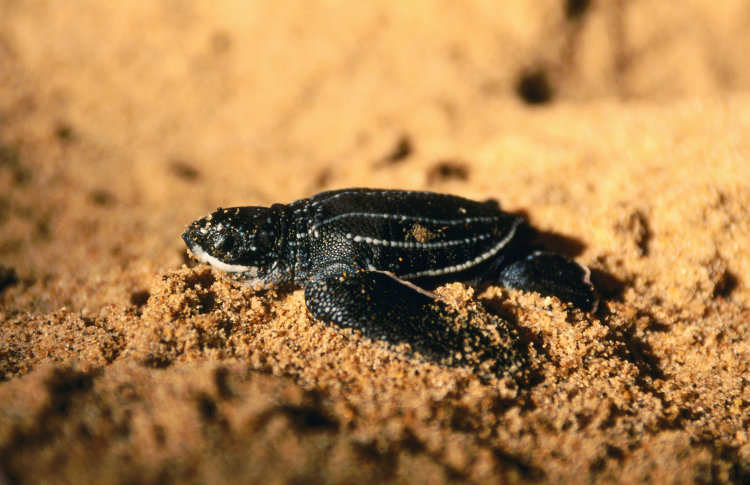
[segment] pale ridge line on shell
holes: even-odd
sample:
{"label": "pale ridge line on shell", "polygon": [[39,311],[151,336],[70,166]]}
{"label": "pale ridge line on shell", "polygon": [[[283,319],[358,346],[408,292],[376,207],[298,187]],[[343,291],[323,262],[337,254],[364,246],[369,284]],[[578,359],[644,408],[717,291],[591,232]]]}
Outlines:
{"label": "pale ridge line on shell", "polygon": [[426,276],[435,276],[462,271],[471,267],[479,264],[489,259],[506,246],[509,241],[513,238],[517,227],[520,223],[522,219],[517,219],[506,236],[494,246],[484,253],[470,260],[460,264],[450,266],[443,268],[427,270],[408,274],[400,275],[401,278],[416,278]]}
{"label": "pale ridge line on shell", "polygon": [[351,217],[376,218],[398,220],[438,225],[452,225],[469,224],[477,222],[489,222],[497,219],[497,216],[487,216],[467,217],[455,219],[445,219],[429,218],[418,216],[414,216],[385,213],[355,212],[350,212],[336,215],[313,225],[313,229],[317,229],[333,222],[346,218]]}
{"label": "pale ridge line on shell", "polygon": [[310,206],[317,206],[323,203],[331,201],[342,196],[355,194],[362,195],[379,195],[402,194],[411,194],[415,193],[422,194],[425,192],[415,191],[406,191],[384,190],[347,190],[331,195],[319,200],[312,200]]}
{"label": "pale ridge line on shell", "polygon": [[440,248],[473,243],[489,238],[491,234],[482,234],[458,240],[451,240],[432,242],[399,241],[379,239],[368,236],[355,235],[351,233],[347,233],[347,239],[351,239],[355,242],[362,242],[369,244],[380,246],[404,248],[409,249],[425,249]]}

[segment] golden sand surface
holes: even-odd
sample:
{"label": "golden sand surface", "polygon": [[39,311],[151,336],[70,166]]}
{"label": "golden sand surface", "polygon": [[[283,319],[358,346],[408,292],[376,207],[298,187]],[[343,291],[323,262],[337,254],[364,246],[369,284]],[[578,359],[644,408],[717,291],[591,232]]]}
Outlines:
{"label": "golden sand surface", "polygon": [[[225,1],[169,0],[134,2],[0,0],[0,483],[748,483],[750,479],[750,165],[750,1],[559,0],[430,2]],[[437,290],[452,305],[503,316],[530,348],[529,385],[432,364],[407,351],[317,322],[306,311],[302,292],[253,291],[189,261],[180,236],[186,224],[220,206],[284,203],[328,189],[356,186],[429,190],[499,200],[505,209],[524,213],[552,247],[590,266],[604,302],[593,316],[570,308],[554,299],[495,287],[480,291],[455,283]]]}

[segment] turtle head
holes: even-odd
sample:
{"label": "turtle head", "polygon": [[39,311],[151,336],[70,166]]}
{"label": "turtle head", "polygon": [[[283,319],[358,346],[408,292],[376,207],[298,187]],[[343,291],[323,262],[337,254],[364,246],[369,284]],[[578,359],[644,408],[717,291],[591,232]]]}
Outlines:
{"label": "turtle head", "polygon": [[199,262],[208,264],[217,269],[233,275],[247,284],[255,286],[265,286],[279,284],[292,280],[292,268],[283,256],[283,243],[280,211],[273,207],[236,207],[224,209],[220,208],[207,216],[190,224],[182,236],[190,251]]}

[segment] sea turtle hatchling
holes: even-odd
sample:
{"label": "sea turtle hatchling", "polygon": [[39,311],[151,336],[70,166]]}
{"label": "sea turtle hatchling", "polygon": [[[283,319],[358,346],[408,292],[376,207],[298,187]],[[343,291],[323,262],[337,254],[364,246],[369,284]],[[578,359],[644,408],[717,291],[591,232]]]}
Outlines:
{"label": "sea turtle hatchling", "polygon": [[[532,250],[535,232],[522,217],[503,212],[496,201],[478,202],[451,195],[410,191],[358,189],[345,189],[325,192],[287,204],[275,204],[270,207],[238,207],[221,209],[189,225],[182,237],[196,259],[255,287],[303,287],[307,307],[315,318],[341,326],[360,329],[364,335],[394,343],[408,343],[417,350],[459,363],[467,351],[494,352],[492,340],[456,321],[456,311],[428,290],[444,283],[458,281],[474,285],[498,283],[504,286],[557,297],[585,311],[595,311],[597,299],[586,268],[560,254]],[[513,340],[517,334],[506,323],[502,331]],[[499,360],[513,360],[512,354]]]}

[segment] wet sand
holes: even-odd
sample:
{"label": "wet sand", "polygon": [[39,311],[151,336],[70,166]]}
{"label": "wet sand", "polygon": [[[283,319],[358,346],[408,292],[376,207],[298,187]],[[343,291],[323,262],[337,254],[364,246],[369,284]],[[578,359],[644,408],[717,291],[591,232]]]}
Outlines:
{"label": "wet sand", "polygon": [[[693,483],[750,481],[750,77],[747,1],[683,3],[546,1],[500,7],[487,3],[330,6],[326,3],[225,2],[218,5],[185,0],[137,5],[83,1],[71,3],[0,2],[0,482],[407,483],[479,482],[484,483]],[[585,314],[550,298],[493,287],[481,291],[452,283],[437,291],[455,307],[508,320],[529,348],[529,382],[475,375],[470,369],[442,367],[408,351],[318,322],[305,309],[302,292],[253,291],[189,260],[180,236],[186,224],[220,206],[284,203],[327,189],[359,186],[428,190],[499,201],[504,209],[525,214],[549,246],[589,266],[604,300],[597,314]]]}

